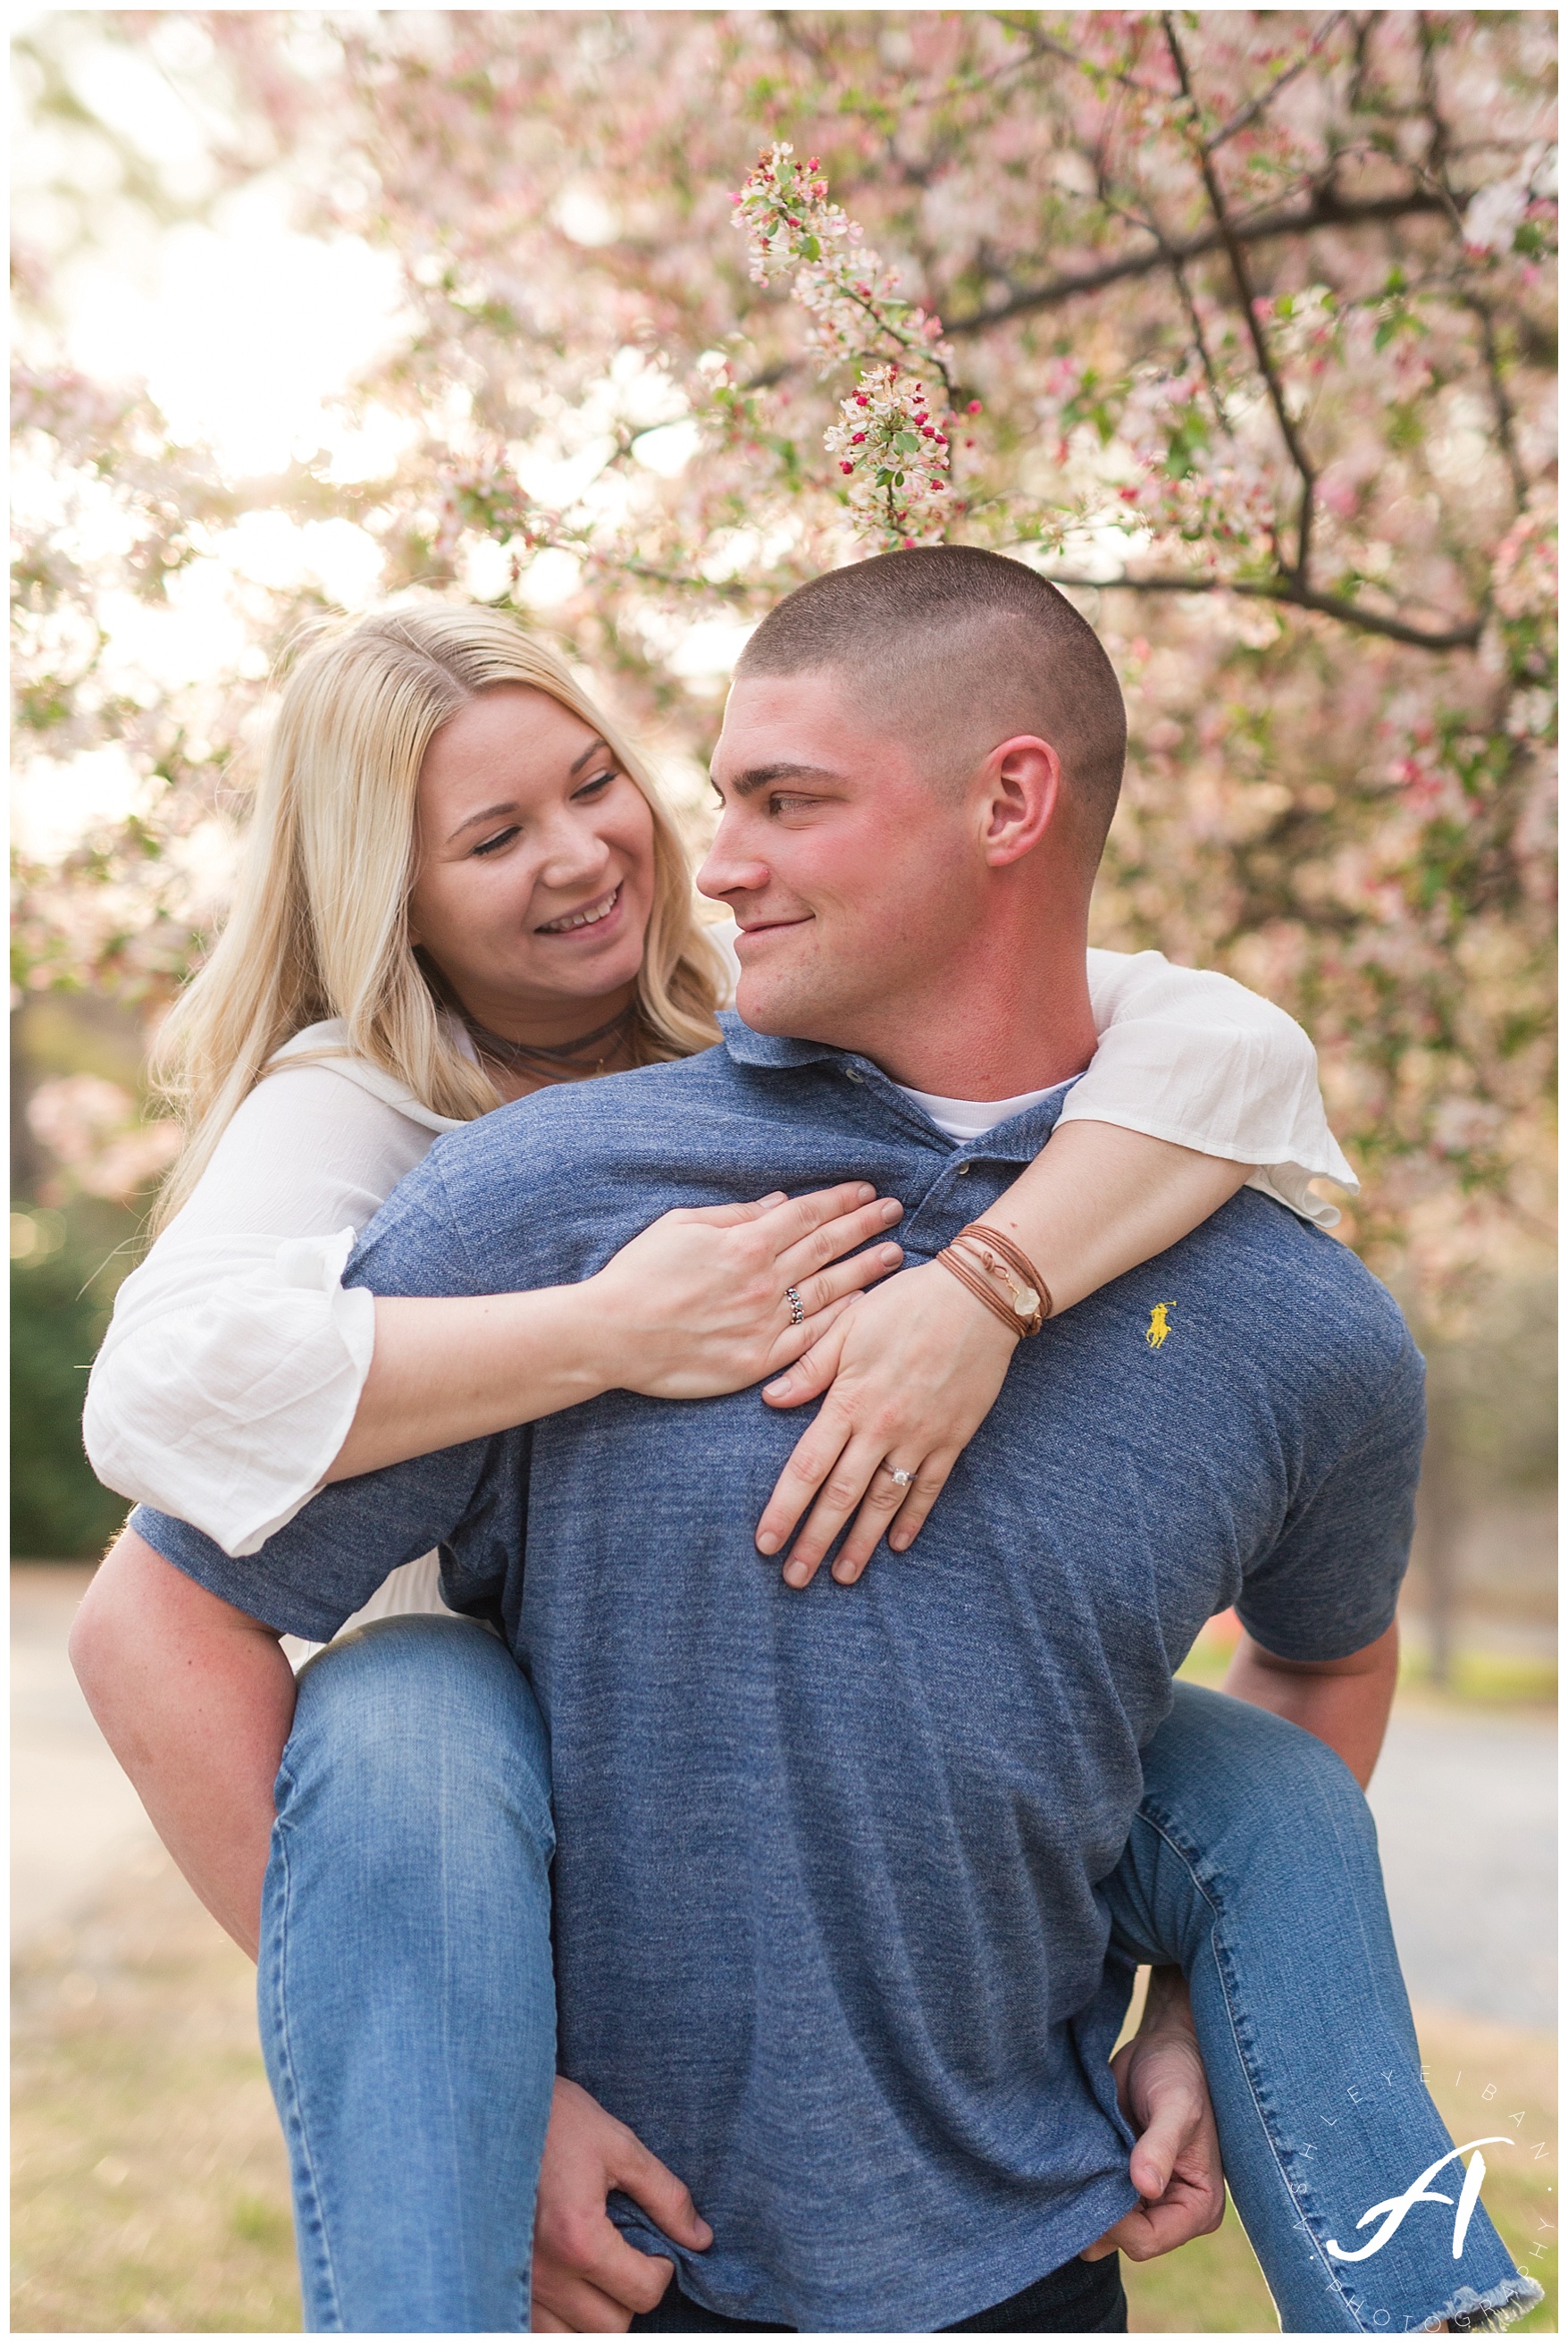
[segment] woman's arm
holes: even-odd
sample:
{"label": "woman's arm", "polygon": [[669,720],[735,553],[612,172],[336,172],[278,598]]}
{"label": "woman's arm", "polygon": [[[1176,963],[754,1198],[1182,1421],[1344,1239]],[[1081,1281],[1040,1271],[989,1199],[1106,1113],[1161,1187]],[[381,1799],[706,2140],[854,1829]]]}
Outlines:
{"label": "woman's arm", "polygon": [[93,1714],[170,1853],[205,1906],[253,1960],[256,1956],[261,1896],[274,1818],[274,1784],[295,1711],[295,1675],[272,1631],[205,1591],[127,1529],[96,1574],[72,1627],[69,1655]]}
{"label": "woman's arm", "polygon": [[[1305,1217],[1338,1217],[1305,1192],[1306,1179],[1343,1164],[1322,1112],[1311,1041],[1282,1011],[1226,979],[1174,968],[1158,954],[1089,954],[1100,1044],[1091,1066],[1071,1091],[1049,1147],[981,1217],[1012,1237],[1039,1271],[1059,1312],[1179,1241],[1225,1203],[1265,1160],[1300,1175],[1303,1202],[1270,1188]],[[832,1566],[835,1579],[852,1584],[884,1534],[893,1551],[906,1550],[927,1517],[954,1463],[995,1403],[1018,1339],[936,1262],[906,1271],[879,1292],[860,1298],[796,1369],[765,1388],[770,1404],[789,1407],[828,1393],[817,1419],[797,1445],[758,1526],[759,1551],[779,1553],[809,1507],[784,1568],[788,1584],[806,1585],[848,1523],[854,1524]],[[886,1463],[917,1476],[907,1493],[882,1466]],[[1289,1145],[1291,1161],[1267,1151]]]}
{"label": "woman's arm", "polygon": [[[426,1151],[433,1134],[339,1070],[292,1066],[263,1081],[232,1121],[188,1204],[124,1285],[90,1383],[83,1433],[97,1476],[122,1493],[194,1523],[236,1557],[256,1554],[324,1484],[521,1423],[618,1386],[671,1398],[704,1396],[750,1383],[798,1359],[852,1294],[900,1264],[899,1248],[882,1243],[902,1210],[859,1182],[805,1197],[668,1214],[582,1285],[518,1295],[382,1301],[341,1282],[354,1233]],[[798,1322],[785,1293],[793,1286],[801,1297]]]}
{"label": "woman's arm", "polygon": [[[326,1477],[335,1482],[543,1417],[612,1388],[675,1399],[700,1398],[741,1388],[798,1358],[835,1318],[847,1298],[900,1265],[901,1249],[889,1242],[840,1257],[895,1225],[903,1208],[861,1182],[799,1197],[667,1213],[622,1248],[598,1274],[575,1285],[485,1297],[377,1300],[375,1353],[352,1426]],[[800,1296],[798,1321],[786,1296],[791,1289]]]}

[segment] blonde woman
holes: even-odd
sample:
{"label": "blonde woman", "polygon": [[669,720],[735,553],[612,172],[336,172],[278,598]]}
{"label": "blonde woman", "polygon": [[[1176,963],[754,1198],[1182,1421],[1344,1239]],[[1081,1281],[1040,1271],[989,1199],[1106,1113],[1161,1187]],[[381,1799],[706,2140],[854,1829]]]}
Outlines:
{"label": "blonde woman", "polygon": [[[832,1383],[836,1333],[855,1296],[898,1267],[897,1204],[859,1188],[665,1215],[578,1286],[475,1299],[377,1299],[341,1282],[353,1235],[441,1132],[551,1083],[607,1075],[708,1047],[727,982],[722,944],[698,927],[680,850],[628,747],[552,657],[494,611],[428,608],[372,620],[315,645],[286,683],[230,925],[166,1031],[164,1063],[192,1133],[151,1254],[126,1285],[91,1385],[85,1436],[106,1482],[255,1562],[256,1615],[216,1600],[128,1530],[84,1605],[73,1653],[95,1711],[186,1876],[238,1943],[263,1955],[263,2031],[292,2155],[308,2324],[318,2328],[517,2329],[528,2322],[530,2207],[550,2101],[548,1760],[528,1686],[497,1644],[447,1615],[397,1623],[401,1673],[367,1775],[361,1638],[316,1661],[294,1738],[295,1681],[267,1618],[266,1541],[327,1483],[521,1424],[618,1388],[686,1400],[775,1377],[765,1396],[788,1406]],[[1326,1219],[1307,1182],[1350,1175],[1323,1123],[1307,1043],[1287,1019],[1222,980],[1092,954],[1098,1049],[1051,1145],[1010,1192],[1010,1217],[1061,1310],[1185,1233],[1249,1178],[1307,1217]],[[764,1552],[791,1544],[785,1578],[803,1584],[848,1524],[833,1575],[853,1580],[880,1537],[907,1546],[1001,1383],[1013,1338],[960,1287],[910,1309],[859,1303],[854,1383],[830,1394],[759,1526]],[[620,2327],[660,2292],[667,2266],[635,2254],[603,2220],[605,2192],[624,2185],[689,2246],[702,2241],[674,2180],[568,2084],[560,2087],[547,2180],[568,2214],[540,2234],[538,2324]],[[343,1865],[368,1782],[397,1819],[369,1873]],[[895,1516],[864,1457],[871,1424],[881,1448],[927,1460]],[[439,1613],[431,1557],[369,1607]],[[1160,2200],[1189,2141],[1151,2135],[1136,2183]],[[1302,1840],[1290,1851],[1322,1898],[1336,1856]],[[497,1829],[496,1735],[516,1790]],[[496,1945],[504,1945],[507,2022],[498,2023]],[[1158,2222],[1145,2221],[1131,2249],[1162,2250]],[[1156,2022],[1181,2025],[1179,1979]],[[602,2234],[580,2218],[585,2172]],[[464,1880],[461,1912],[432,1895]],[[287,1829],[274,1835],[275,1775]]]}

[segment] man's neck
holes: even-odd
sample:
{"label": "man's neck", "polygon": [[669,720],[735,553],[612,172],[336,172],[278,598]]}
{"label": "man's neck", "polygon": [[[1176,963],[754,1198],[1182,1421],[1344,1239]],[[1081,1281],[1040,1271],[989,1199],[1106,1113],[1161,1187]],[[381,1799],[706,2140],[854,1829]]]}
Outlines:
{"label": "man's neck", "polygon": [[1098,1043],[1088,989],[1085,938],[1076,928],[1067,934],[1048,934],[986,940],[964,966],[946,962],[926,984],[901,987],[898,1000],[855,1021],[857,1031],[839,1042],[875,1062],[896,1082],[923,1093],[976,1101],[1009,1099],[1053,1086],[1084,1071]]}

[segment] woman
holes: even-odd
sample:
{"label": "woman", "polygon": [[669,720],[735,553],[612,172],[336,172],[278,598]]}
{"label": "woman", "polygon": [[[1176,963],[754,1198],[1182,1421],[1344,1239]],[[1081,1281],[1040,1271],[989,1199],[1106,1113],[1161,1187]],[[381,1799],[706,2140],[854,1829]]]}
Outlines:
{"label": "woman", "polygon": [[[851,1296],[898,1264],[896,1245],[850,1252],[894,1224],[898,1208],[855,1192],[666,1216],[579,1288],[479,1301],[375,1300],[339,1282],[353,1232],[438,1131],[548,1081],[610,1072],[705,1045],[721,980],[672,839],[634,764],[569,679],[496,613],[444,610],[374,620],[312,652],[286,689],[241,893],[226,934],[175,1020],[168,1045],[195,1126],[164,1235],[127,1287],[93,1382],[88,1443],[110,1484],[194,1521],[235,1554],[251,1554],[324,1483],[525,1422],[617,1386],[678,1398],[738,1388],[788,1365],[769,1399],[793,1404],[830,1382]],[[407,1796],[408,1879],[458,1867],[466,1833],[484,1910],[505,1914],[508,2000],[526,1965],[535,2008],[548,2011],[547,1762],[529,1694],[510,1660],[471,1628],[408,1623],[324,1656],[303,1678],[298,1729],[278,1679],[223,1749],[167,1740],[150,1756],[104,1664],[140,1635],[154,1672],[179,1656],[124,1592],[144,1584],[130,1536],[95,1586],[76,1646],[87,1690],[176,1855],[231,1934],[253,1949],[276,1773],[280,1800],[263,1915],[263,2009],[270,2066],[291,2144],[307,2308],[313,2327],[515,2328],[527,2318],[526,2221],[549,2096],[548,2024],[511,2043],[502,2156],[478,2167],[496,2212],[477,2260],[448,2249],[462,2223],[426,2174],[393,2201],[366,2130],[395,2130],[384,2038],[420,2042],[440,2009],[447,2104],[492,2094],[498,2033],[485,2024],[480,1928],[438,1928],[376,2013],[383,2045],[356,2065],[352,2019],[317,2036],[290,2017],[305,1970],[343,1958],[332,1890],[333,1799],[348,1781]],[[1247,1967],[1294,1891],[1342,1908],[1364,1968],[1367,2045],[1404,2077],[1414,2056],[1363,1814],[1344,1769],[1276,1720],[1200,1697],[1182,1703],[1147,1755],[1159,1845],[1192,1846],[1208,1872],[1167,1875],[1131,1848],[1110,1896],[1128,1948],[1188,1970],[1234,2187],[1289,2325],[1362,2326],[1344,2287],[1322,2311],[1322,2253],[1302,2191],[1282,2176],[1277,2121],[1313,2040],[1311,2015]],[[1235,1071],[1278,1017],[1221,981],[1097,955],[1102,1042],[1057,1140],[1008,1197],[1010,1219],[1060,1309],[1184,1233],[1239,1185],[1245,1162],[1270,1163],[1281,1200],[1319,1217],[1306,1179],[1346,1172],[1303,1081],[1300,1040],[1241,1098]],[[907,1545],[1001,1383],[1015,1338],[961,1286],[915,1279],[890,1310],[857,1304],[854,1388],[829,1402],[764,1515],[759,1546],[776,1553],[837,1460],[784,1572],[802,1584],[853,1513],[834,1575],[854,1577],[880,1537]],[[1452,2272],[1405,2246],[1400,2324],[1429,2323],[1450,2301]],[[1241,1780],[1267,1766],[1294,1819],[1235,1813],[1216,1784]],[[371,1651],[383,1732],[371,1774],[349,1762]],[[1416,2076],[1402,2116],[1412,2142],[1443,2138]],[[1236,2046],[1237,1977],[1271,2068]],[[531,1803],[497,1831],[495,1786],[523,1776]],[[908,1497],[876,1465],[890,1453],[926,1460]],[[418,1814],[419,1777],[438,1760],[447,1778],[431,1823]],[[504,1758],[490,1784],[462,1773],[471,1743]],[[1248,1880],[1273,1859],[1269,1911],[1248,1909]],[[930,1373],[906,1374],[911,1314]],[[1141,1079],[1130,1101],[1117,1051]],[[468,1683],[477,1706],[452,1731]],[[436,2285],[412,2317],[410,2288]]]}

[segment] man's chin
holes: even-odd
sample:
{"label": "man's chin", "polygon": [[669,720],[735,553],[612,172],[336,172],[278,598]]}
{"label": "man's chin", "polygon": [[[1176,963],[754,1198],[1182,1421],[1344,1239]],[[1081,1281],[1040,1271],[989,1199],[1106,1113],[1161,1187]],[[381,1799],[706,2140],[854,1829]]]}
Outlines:
{"label": "man's chin", "polygon": [[800,970],[743,969],[737,986],[735,1006],[743,1021],[756,1032],[787,1038],[808,1038],[828,1006],[819,997],[820,988],[813,986]]}

